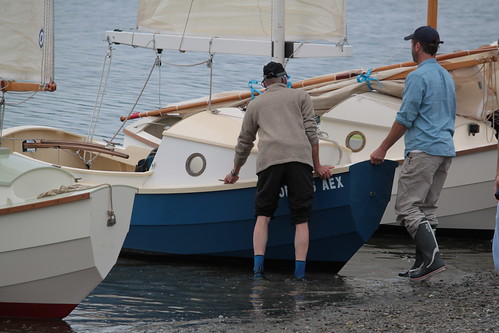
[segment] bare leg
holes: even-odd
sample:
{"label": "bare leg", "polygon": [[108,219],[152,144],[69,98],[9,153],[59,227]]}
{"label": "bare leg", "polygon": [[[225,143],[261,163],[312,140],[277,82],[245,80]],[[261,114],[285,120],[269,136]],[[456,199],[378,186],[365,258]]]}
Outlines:
{"label": "bare leg", "polygon": [[268,226],[270,221],[270,217],[262,216],[257,216],[256,223],[254,229],[253,239],[254,255],[265,255],[266,246],[268,238]]}
{"label": "bare leg", "polygon": [[308,222],[304,222],[306,223],[296,224],[295,238],[294,242],[295,248],[295,259],[301,261],[306,261],[307,254],[309,245],[309,233]]}

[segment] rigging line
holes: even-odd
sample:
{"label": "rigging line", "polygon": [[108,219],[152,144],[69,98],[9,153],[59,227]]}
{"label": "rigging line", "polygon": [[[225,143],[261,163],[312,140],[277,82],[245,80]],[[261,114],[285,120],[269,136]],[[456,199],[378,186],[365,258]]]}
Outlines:
{"label": "rigging line", "polygon": [[202,65],[207,63],[211,60],[209,59],[208,59],[201,62],[192,64],[177,64],[166,61],[167,60],[163,61],[162,62],[168,65],[179,67],[192,67]]}
{"label": "rigging line", "polygon": [[208,110],[209,111],[211,111],[212,99],[213,78],[213,61],[214,55],[211,51],[211,49],[213,41],[213,36],[210,40],[209,45],[209,50],[210,58],[208,63],[208,67],[210,68],[209,90]]}
{"label": "rigging line", "polygon": [[112,44],[108,41],[109,45],[108,50],[106,54],[104,59],[100,81],[95,104],[94,105],[92,118],[90,122],[89,128],[87,134],[87,141],[90,142],[92,141],[95,133],[96,127],[100,114],[107,86],[112,60]]}
{"label": "rigging line", "polygon": [[146,87],[151,77],[155,67],[157,66],[159,55],[157,55],[152,66],[148,76],[132,108],[129,113],[126,117],[125,121],[122,122],[122,124],[113,136],[109,142],[111,143],[117,136],[121,131],[127,122],[130,116],[134,111],[139,102]]}
{"label": "rigging line", "polygon": [[2,139],[3,133],[4,122],[5,106],[5,92],[2,92],[2,96],[0,98],[0,144]]}
{"label": "rigging line", "polygon": [[[15,103],[6,103],[6,105],[11,106],[18,106],[23,104],[32,99],[38,92],[37,91],[35,92],[29,93],[32,95],[19,102]],[[26,94],[23,92],[17,93],[9,92],[10,94],[15,95],[19,95]]]}
{"label": "rigging line", "polygon": [[162,58],[162,50],[160,53],[158,50],[159,54],[159,59],[157,65],[159,67],[158,72],[158,104],[158,108],[161,108],[162,104],[161,100],[162,82]]}
{"label": "rigging line", "polygon": [[302,42],[300,44],[293,52],[289,57],[284,59],[284,63],[283,66],[286,67],[289,61],[294,55],[295,53],[299,51],[299,49],[306,43]]}
{"label": "rigging line", "polygon": [[178,51],[182,52],[182,46],[183,42],[187,27],[190,17],[194,0],[191,0],[190,6],[186,20],[184,27],[184,29],[181,38]]}
{"label": "rigging line", "polygon": [[408,48],[406,44],[404,44],[404,45],[400,47],[389,56],[385,57],[385,60],[381,61],[378,66],[374,66],[373,68],[378,68],[384,66],[388,63],[390,62],[391,64],[391,59],[395,57],[396,55],[400,54],[401,51],[406,49]]}

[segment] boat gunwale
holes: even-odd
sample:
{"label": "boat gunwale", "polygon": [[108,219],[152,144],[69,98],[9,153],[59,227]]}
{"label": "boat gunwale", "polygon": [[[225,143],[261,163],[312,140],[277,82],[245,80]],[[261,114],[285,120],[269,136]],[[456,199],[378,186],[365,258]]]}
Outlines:
{"label": "boat gunwale", "polygon": [[[216,184],[217,183],[198,185],[167,186],[159,187],[143,187],[139,188],[137,194],[166,194],[187,193],[210,192],[233,190],[245,189],[255,187],[257,182],[256,178],[253,179],[245,180],[241,180],[236,183],[232,184],[224,184],[222,179],[218,180],[222,183]],[[339,174],[345,173],[349,171],[352,164],[347,165],[335,167],[332,171],[332,176]]]}
{"label": "boat gunwale", "polygon": [[38,209],[43,208],[56,206],[68,203],[75,202],[83,200],[90,199],[90,192],[83,193],[79,193],[74,195],[54,198],[53,199],[37,201],[38,202],[27,202],[22,204],[18,204],[8,207],[0,208],[0,216],[5,215]]}

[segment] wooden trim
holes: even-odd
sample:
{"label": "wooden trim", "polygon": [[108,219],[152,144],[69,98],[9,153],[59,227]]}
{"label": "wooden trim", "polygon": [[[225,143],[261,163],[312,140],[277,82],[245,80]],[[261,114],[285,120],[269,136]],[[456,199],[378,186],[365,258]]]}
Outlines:
{"label": "wooden trim", "polygon": [[456,156],[460,156],[465,155],[476,153],[489,151],[494,150],[496,150],[498,145],[496,144],[492,144],[490,145],[474,148],[458,151],[456,152]]}
{"label": "wooden trim", "polygon": [[[476,153],[485,152],[495,150],[497,149],[498,144],[493,144],[485,146],[475,148],[467,149],[459,151],[456,152],[456,157],[458,156],[462,156]],[[400,164],[398,165],[402,165],[404,161],[404,159],[399,159],[401,160],[395,160]]]}
{"label": "wooden trim", "polygon": [[32,203],[26,204],[5,208],[0,209],[0,215],[4,215],[26,211],[54,206],[67,203],[88,199],[90,198],[90,193],[86,192],[86,193],[79,194],[67,197],[60,198],[43,201]]}
{"label": "wooden trim", "polygon": [[103,145],[93,143],[89,143],[77,141],[48,140],[41,140],[38,142],[23,142],[23,149],[36,148],[45,148],[66,149],[70,149],[90,151],[95,152],[107,154],[124,158],[124,159],[128,159],[129,155],[124,153],[118,152]]}
{"label": "wooden trim", "polygon": [[129,136],[136,140],[154,148],[158,148],[159,146],[158,144],[152,141],[148,140],[129,130],[125,128],[123,131],[124,134]]}

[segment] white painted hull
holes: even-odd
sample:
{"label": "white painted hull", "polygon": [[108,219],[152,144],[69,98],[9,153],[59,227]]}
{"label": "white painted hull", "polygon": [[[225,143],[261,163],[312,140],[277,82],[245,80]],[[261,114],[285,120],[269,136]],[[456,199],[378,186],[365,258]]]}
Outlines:
{"label": "white painted hull", "polygon": [[[438,229],[480,230],[493,231],[495,227],[496,202],[493,196],[494,180],[497,157],[497,141],[494,135],[495,131],[487,122],[468,119],[458,116],[456,120],[456,128],[454,139],[457,156],[454,158],[438,202],[437,216],[439,223]],[[361,151],[352,153],[351,157],[353,162],[369,159],[369,155],[374,151],[386,136],[395,118],[395,114],[400,104],[400,99],[373,93],[369,93],[355,96],[341,104],[324,115],[320,129],[326,132],[334,139],[340,141],[353,131],[361,131],[366,137],[365,147]],[[396,197],[400,167],[396,171],[391,199],[380,224],[398,226],[394,208]],[[388,152],[386,158],[402,162],[404,158],[404,143],[402,138]],[[469,123],[479,124],[480,132],[474,135],[469,135],[468,128]]]}
{"label": "white painted hull", "polygon": [[[493,196],[493,176],[495,173],[495,162],[497,158],[497,153],[495,149],[470,155],[459,156],[454,159],[449,172],[448,177],[440,196],[438,203],[438,229],[476,230],[493,231],[495,227],[495,219],[497,203]],[[392,196],[381,222],[382,225],[398,225],[394,208],[396,197],[397,182],[400,169],[397,169]],[[474,164],[470,170],[470,163]],[[480,161],[479,165],[474,161]],[[473,174],[469,172],[474,169]]]}
{"label": "white painted hull", "polygon": [[[61,318],[68,314],[105,278],[116,262],[129,228],[135,188],[128,186],[117,186],[102,185],[93,188],[66,193],[40,199],[28,199],[24,202],[0,205],[0,266],[2,270],[0,277],[0,317]],[[111,209],[115,213],[116,223],[108,226],[108,213]],[[16,184],[11,186],[15,189]]]}

